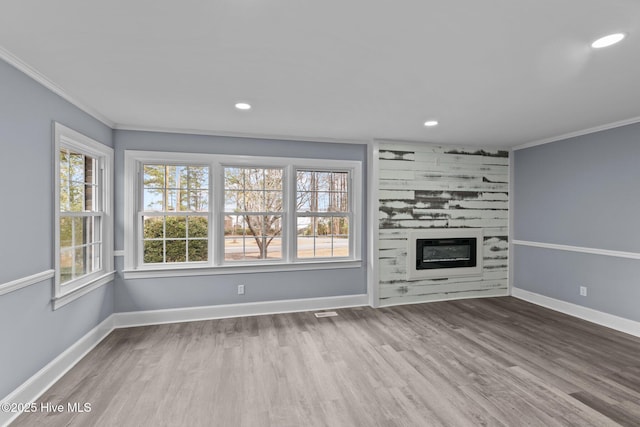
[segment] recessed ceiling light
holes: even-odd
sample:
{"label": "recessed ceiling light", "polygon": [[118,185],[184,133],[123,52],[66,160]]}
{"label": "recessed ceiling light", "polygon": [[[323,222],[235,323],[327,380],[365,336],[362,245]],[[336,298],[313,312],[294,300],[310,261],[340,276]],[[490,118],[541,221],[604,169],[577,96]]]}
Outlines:
{"label": "recessed ceiling light", "polygon": [[424,126],[428,127],[432,127],[438,125],[438,121],[436,120],[429,120],[424,123]]}
{"label": "recessed ceiling light", "polygon": [[593,42],[591,45],[592,48],[602,48],[610,46],[621,41],[626,35],[622,33],[614,33],[616,34],[611,34],[600,38]]}
{"label": "recessed ceiling light", "polygon": [[251,105],[247,103],[243,102],[239,102],[235,104],[235,108],[241,110],[247,110],[251,109]]}

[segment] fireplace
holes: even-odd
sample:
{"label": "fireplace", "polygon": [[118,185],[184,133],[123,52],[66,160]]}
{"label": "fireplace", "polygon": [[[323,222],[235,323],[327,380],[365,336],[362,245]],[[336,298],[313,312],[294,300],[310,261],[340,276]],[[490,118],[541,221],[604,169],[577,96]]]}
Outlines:
{"label": "fireplace", "polygon": [[414,280],[434,278],[445,278],[459,276],[480,275],[482,271],[482,246],[483,236],[482,229],[431,229],[433,230],[414,232],[410,233],[408,241],[408,265],[407,272],[408,280]]}

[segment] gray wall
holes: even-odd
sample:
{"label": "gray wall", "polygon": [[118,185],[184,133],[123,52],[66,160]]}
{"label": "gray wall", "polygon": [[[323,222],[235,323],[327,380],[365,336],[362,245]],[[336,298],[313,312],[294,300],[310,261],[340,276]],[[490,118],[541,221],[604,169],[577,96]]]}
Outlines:
{"label": "gray wall", "polygon": [[[514,239],[592,248],[640,253],[640,227],[637,222],[640,211],[640,123],[515,151],[514,156]],[[640,297],[640,260],[636,260],[520,246],[514,247],[514,286],[533,292],[634,320],[640,321],[640,310],[636,307]],[[588,287],[588,294],[585,298],[579,295],[579,286]]]}
{"label": "gray wall", "polygon": [[[358,222],[362,230],[362,251],[363,263],[360,268],[329,270],[244,274],[152,279],[124,279],[119,273],[115,287],[115,311],[120,312],[173,308],[305,298],[362,294],[366,294],[366,213],[363,208],[362,217]],[[363,177],[366,177],[366,146],[357,144],[340,144],[298,141],[264,140],[258,139],[115,130],[115,141],[116,184],[116,228],[115,243],[117,249],[123,249],[124,232],[123,221],[124,196],[123,191],[124,151],[128,149],[264,156],[357,160],[363,163]],[[247,292],[242,296],[237,295],[237,284],[244,284]],[[120,273],[123,267],[123,258],[116,258],[116,267]],[[366,206],[366,188],[363,188],[363,207]]]}
{"label": "gray wall", "polygon": [[[5,283],[53,268],[53,149],[52,122],[57,121],[112,147],[112,130],[64,100],[11,66],[0,60],[0,198],[0,223],[2,239],[0,246],[0,283]],[[92,292],[56,311],[52,310],[51,302],[53,281],[47,280],[26,288],[0,296],[0,333],[2,337],[0,348],[0,398],[8,394],[113,312],[113,292],[112,283]]]}

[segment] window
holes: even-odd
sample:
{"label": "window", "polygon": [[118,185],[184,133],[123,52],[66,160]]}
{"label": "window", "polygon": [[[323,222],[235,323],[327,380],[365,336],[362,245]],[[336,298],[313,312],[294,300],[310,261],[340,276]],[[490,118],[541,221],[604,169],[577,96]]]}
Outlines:
{"label": "window", "polygon": [[179,164],[143,164],[142,197],[143,201],[139,215],[141,223],[142,243],[141,260],[142,264],[207,262],[209,258],[209,233],[209,166]]}
{"label": "window", "polygon": [[55,246],[55,261],[56,269],[54,308],[71,300],[69,296],[91,285],[96,287],[113,279],[113,254],[111,235],[112,231],[110,182],[113,159],[112,149],[70,129],[56,123],[54,140],[56,157],[55,162],[56,187],[55,208],[56,215]]}
{"label": "window", "polygon": [[225,197],[224,216],[224,261],[230,261],[260,259],[281,260],[283,254],[282,247],[283,203],[283,168],[258,168],[224,167],[224,193]]}
{"label": "window", "polygon": [[296,175],[297,253],[297,258],[348,257],[350,248],[349,239],[350,235],[349,228],[351,213],[349,198],[349,172],[338,171],[298,170]]}
{"label": "window", "polygon": [[213,274],[246,269],[250,271],[299,269],[313,262],[313,268],[331,268],[360,265],[359,231],[355,223],[360,214],[360,163],[352,161],[276,158],[203,154],[147,152],[127,150],[125,154],[125,181],[127,185],[125,197],[125,277],[156,277],[167,275]]}

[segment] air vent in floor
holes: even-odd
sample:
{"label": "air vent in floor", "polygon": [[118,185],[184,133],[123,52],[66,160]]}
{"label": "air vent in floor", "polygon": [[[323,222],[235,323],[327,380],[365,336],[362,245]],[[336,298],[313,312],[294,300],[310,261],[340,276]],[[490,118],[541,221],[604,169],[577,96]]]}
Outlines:
{"label": "air vent in floor", "polygon": [[334,311],[328,311],[326,312],[320,312],[314,313],[317,318],[331,317],[335,317],[339,315]]}

